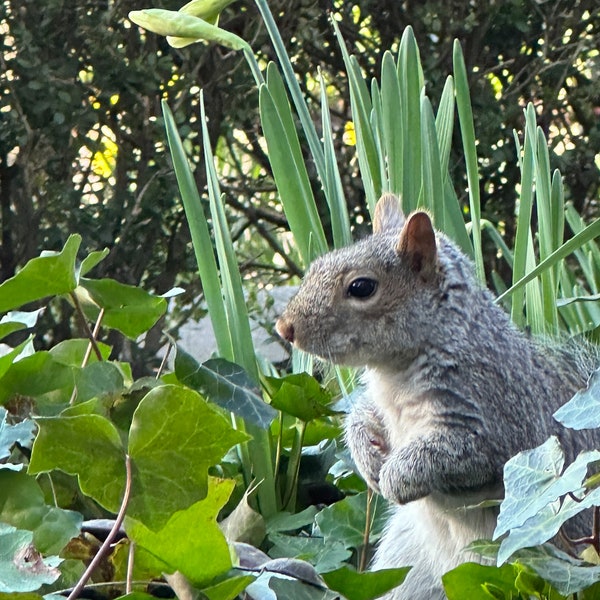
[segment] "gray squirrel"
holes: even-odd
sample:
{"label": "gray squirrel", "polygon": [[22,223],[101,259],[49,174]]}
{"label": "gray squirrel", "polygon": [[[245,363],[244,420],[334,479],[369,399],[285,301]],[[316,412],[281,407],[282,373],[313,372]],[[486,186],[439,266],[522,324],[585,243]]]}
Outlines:
{"label": "gray squirrel", "polygon": [[384,597],[388,600],[435,600],[445,598],[440,576],[464,561],[481,559],[462,551],[473,540],[493,537],[498,508],[475,506],[485,500],[503,497],[503,464],[520,451],[540,445],[551,435],[558,435],[569,461],[581,450],[600,446],[597,431],[576,432],[562,428],[551,415],[585,385],[597,361],[593,353],[574,352],[565,346],[538,340],[517,329],[489,291],[476,280],[471,260],[447,237],[434,229],[428,213],[418,211],[405,218],[395,196],[386,193],[377,203],[373,220],[373,234],[349,247],[331,252],[313,261],[298,292],[276,324],[278,334],[301,349],[336,364],[364,368],[365,392],[345,419],[345,439],[355,463],[369,486],[393,503],[392,513],[370,568],[413,567],[404,583]]}

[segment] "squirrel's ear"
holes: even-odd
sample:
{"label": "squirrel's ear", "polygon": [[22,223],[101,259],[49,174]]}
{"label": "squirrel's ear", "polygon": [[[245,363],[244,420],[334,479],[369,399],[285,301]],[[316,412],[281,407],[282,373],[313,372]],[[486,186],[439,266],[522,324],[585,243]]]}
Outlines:
{"label": "squirrel's ear", "polygon": [[437,250],[435,234],[431,220],[428,214],[424,212],[415,212],[409,216],[401,232],[397,246],[398,253],[407,257],[413,269],[426,279],[434,276],[436,271],[437,257]]}
{"label": "squirrel's ear", "polygon": [[373,221],[373,233],[381,233],[387,231],[399,230],[404,226],[405,218],[400,207],[400,202],[397,196],[391,193],[385,193],[380,198],[376,204]]}

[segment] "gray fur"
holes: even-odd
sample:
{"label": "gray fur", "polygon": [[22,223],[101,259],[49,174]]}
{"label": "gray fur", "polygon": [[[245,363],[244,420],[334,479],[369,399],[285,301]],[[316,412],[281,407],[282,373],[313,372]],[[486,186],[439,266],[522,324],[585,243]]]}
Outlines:
{"label": "gray fur", "polygon": [[[492,537],[497,509],[467,509],[483,499],[502,497],[502,465],[519,451],[542,444],[551,434],[558,435],[570,460],[579,450],[597,446],[597,433],[565,431],[552,417],[553,412],[585,384],[595,364],[593,359],[548,342],[541,343],[515,328],[504,311],[493,302],[493,296],[476,281],[472,262],[444,235],[436,231],[434,246],[424,233],[423,216],[405,219],[387,195],[376,212],[376,233],[353,246],[324,255],[312,264],[297,295],[291,301],[277,325],[280,334],[304,350],[335,363],[366,368],[364,376],[367,390],[346,420],[345,439],[360,472],[370,486],[396,505],[375,557],[373,568],[414,565],[405,583],[385,598],[389,600],[430,600],[444,597],[440,580],[442,574],[470,557],[460,553],[463,547],[477,538]],[[357,298],[348,294],[349,282],[365,277],[377,282],[377,289],[371,298]]]}

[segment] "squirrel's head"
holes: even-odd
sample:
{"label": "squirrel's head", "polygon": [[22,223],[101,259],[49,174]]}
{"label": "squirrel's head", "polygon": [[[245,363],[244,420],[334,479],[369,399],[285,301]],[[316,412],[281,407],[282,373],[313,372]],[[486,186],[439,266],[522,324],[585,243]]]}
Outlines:
{"label": "squirrel's head", "polygon": [[301,349],[338,364],[356,366],[386,364],[393,360],[396,353],[398,360],[411,359],[418,354],[427,315],[434,307],[440,294],[439,284],[438,241],[429,214],[417,211],[405,218],[394,195],[386,194],[377,202],[373,222],[373,235],[349,247],[334,251],[319,258],[312,263],[296,296],[292,299],[275,326],[281,336]]}

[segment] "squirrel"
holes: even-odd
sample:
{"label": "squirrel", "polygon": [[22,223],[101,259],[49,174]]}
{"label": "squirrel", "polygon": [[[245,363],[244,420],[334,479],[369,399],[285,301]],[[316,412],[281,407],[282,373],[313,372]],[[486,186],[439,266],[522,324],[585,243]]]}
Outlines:
{"label": "squirrel", "polygon": [[482,559],[462,551],[474,540],[492,537],[499,509],[480,502],[503,497],[503,468],[506,461],[519,452],[542,444],[551,434],[559,437],[569,461],[583,448],[599,447],[599,432],[563,429],[551,416],[585,384],[596,365],[592,352],[571,352],[567,346],[536,338],[516,328],[491,294],[475,277],[473,263],[448,237],[434,229],[429,214],[420,210],[405,217],[396,196],[385,193],[375,206],[372,235],[352,245],[321,256],[312,263],[298,291],[275,324],[279,335],[299,348],[335,364],[364,368],[365,390],[345,420],[345,440],[355,464],[369,486],[393,504],[392,512],[370,568],[413,567],[403,584],[384,597],[388,600],[435,600],[445,598],[440,576],[463,562]]}

